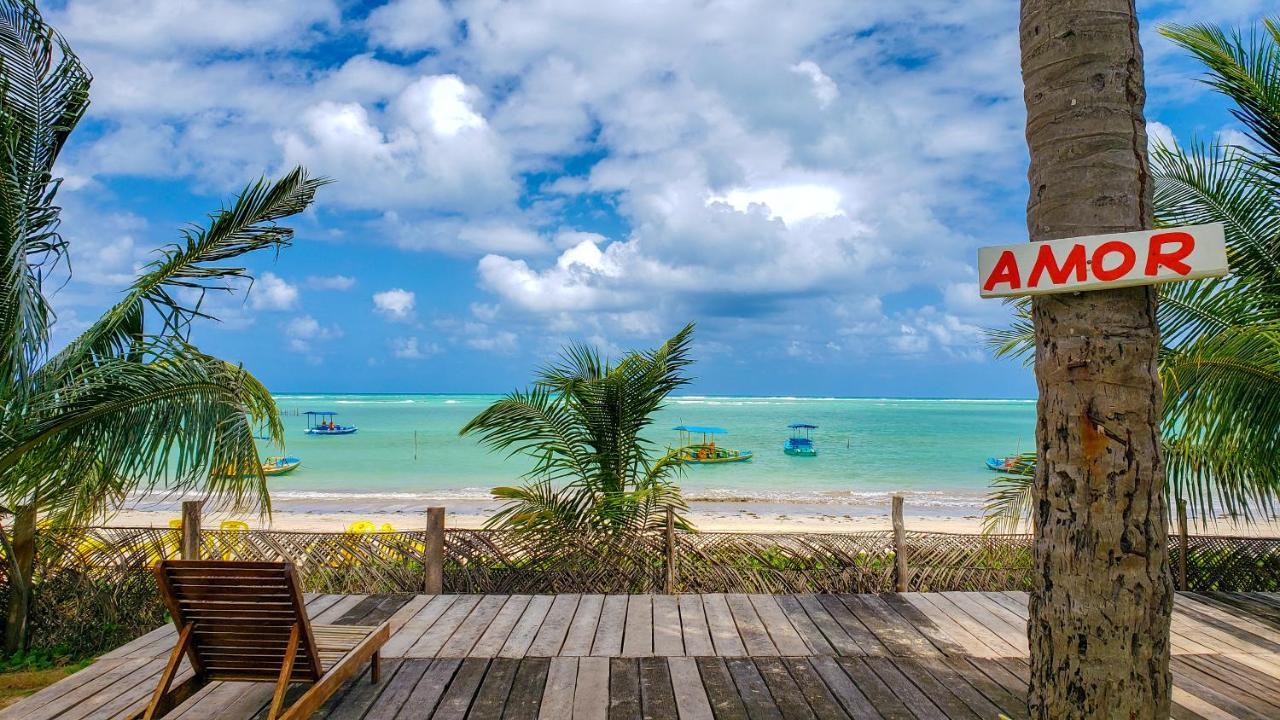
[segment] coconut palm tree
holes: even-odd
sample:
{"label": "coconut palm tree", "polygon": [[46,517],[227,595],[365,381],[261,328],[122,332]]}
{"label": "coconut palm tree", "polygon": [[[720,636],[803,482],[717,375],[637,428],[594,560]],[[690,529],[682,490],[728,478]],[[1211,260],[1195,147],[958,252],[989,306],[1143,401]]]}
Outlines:
{"label": "coconut palm tree", "polygon": [[[1169,576],[1159,423],[1160,389],[1156,369],[1157,339],[1155,292],[1150,286],[1038,297],[1031,303],[1036,353],[1038,467],[1033,481],[1035,533],[1028,625],[1030,651],[1029,710],[1032,718],[1167,717],[1170,708],[1169,631],[1172,590]],[[1144,72],[1134,0],[1021,0],[1020,41],[1029,156],[1027,226],[1032,241],[1145,229],[1152,224],[1144,113]]]}
{"label": "coconut palm tree", "polygon": [[[11,591],[6,643],[12,651],[24,644],[26,608],[31,598],[30,538],[38,515],[53,525],[75,525],[110,514],[134,491],[155,489],[202,494],[228,506],[269,510],[269,498],[254,441],[255,427],[264,427],[273,439],[281,436],[280,418],[268,389],[244,369],[201,351],[189,338],[193,321],[212,318],[203,302],[208,293],[230,293],[252,278],[236,261],[245,254],[289,246],[294,232],[278,222],[305,209],[324,180],[312,179],[299,167],[273,182],[254,182],[202,226],[182,230],[180,241],[159,251],[117,303],[61,350],[50,352],[50,331],[55,319],[49,303],[49,274],[67,258],[68,246],[59,233],[59,207],[54,204],[61,180],[53,175],[58,155],[87,108],[91,76],[62,37],[45,23],[31,1],[0,0],[0,502],[15,515],[12,526],[0,529]],[[25,550],[15,553],[14,532],[24,537]]]}
{"label": "coconut palm tree", "polygon": [[[615,362],[607,361],[595,347],[576,343],[564,349],[558,361],[543,368],[531,388],[509,394],[480,413],[461,429],[460,435],[475,435],[493,451],[527,455],[536,461],[524,486],[494,488],[492,494],[508,503],[488,521],[491,525],[537,532],[563,533],[586,531],[611,533],[655,529],[664,519],[665,508],[686,509],[678,489],[670,480],[680,464],[674,451],[657,452],[642,435],[670,393],[690,382],[684,371],[692,362],[689,356],[693,328],[690,323],[655,350],[630,352]],[[683,518],[677,524],[688,527]]]}
{"label": "coconut palm tree", "polygon": [[[1209,72],[1205,82],[1235,102],[1234,116],[1243,124],[1254,145],[1245,148],[1219,140],[1178,147],[1157,146],[1151,154],[1156,224],[1167,226],[1220,222],[1225,224],[1231,277],[1161,285],[1158,315],[1162,344],[1159,357],[1165,411],[1161,434],[1168,477],[1167,493],[1176,501],[1184,500],[1202,525],[1221,512],[1245,520],[1273,515],[1280,492],[1280,406],[1280,23],[1266,19],[1262,32],[1228,33],[1211,26],[1166,26],[1160,31],[1203,63]],[[1011,528],[1029,514],[1030,479],[1023,474],[1001,479],[988,500],[988,528]],[[1024,303],[1012,327],[989,334],[996,354],[1031,358],[1035,345]]]}

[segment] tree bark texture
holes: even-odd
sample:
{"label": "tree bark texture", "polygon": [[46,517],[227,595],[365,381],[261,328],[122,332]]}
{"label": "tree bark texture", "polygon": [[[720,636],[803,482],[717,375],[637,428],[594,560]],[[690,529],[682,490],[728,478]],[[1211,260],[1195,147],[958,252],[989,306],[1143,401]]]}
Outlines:
{"label": "tree bark texture", "polygon": [[5,653],[10,655],[26,649],[28,644],[35,553],[36,509],[34,504],[18,506],[14,519],[12,545],[14,557],[9,564],[9,572],[18,572],[20,583],[11,582],[5,634]]}
{"label": "tree bark texture", "polygon": [[[1169,628],[1172,601],[1160,437],[1161,398],[1157,369],[1158,335],[1153,287],[1043,296],[1035,300],[1038,460],[1034,488],[1034,586],[1029,605],[1031,664],[1029,707],[1035,718],[1165,718],[1170,711]],[[1030,157],[1028,227],[1032,241],[1150,228],[1152,189],[1148,169],[1143,64],[1133,0],[1022,0],[1020,35]]]}

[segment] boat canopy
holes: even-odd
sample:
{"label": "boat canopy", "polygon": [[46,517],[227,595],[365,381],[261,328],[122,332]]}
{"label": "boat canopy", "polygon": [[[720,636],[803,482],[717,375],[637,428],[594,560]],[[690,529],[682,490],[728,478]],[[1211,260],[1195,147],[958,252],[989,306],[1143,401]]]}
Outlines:
{"label": "boat canopy", "polygon": [[672,430],[700,434],[727,434],[727,430],[720,427],[710,426],[705,426],[679,425]]}
{"label": "boat canopy", "polygon": [[338,413],[335,411],[308,411],[304,413],[305,415],[322,416],[333,416]]}
{"label": "boat canopy", "polygon": [[818,426],[812,424],[804,423],[793,423],[787,426],[792,429],[817,429]]}

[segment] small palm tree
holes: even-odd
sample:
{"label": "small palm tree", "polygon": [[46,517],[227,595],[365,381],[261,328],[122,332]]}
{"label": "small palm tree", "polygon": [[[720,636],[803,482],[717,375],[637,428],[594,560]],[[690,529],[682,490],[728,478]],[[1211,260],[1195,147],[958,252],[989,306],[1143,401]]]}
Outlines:
{"label": "small palm tree", "polygon": [[[687,509],[671,477],[680,466],[675,451],[656,452],[642,434],[669,394],[690,381],[683,371],[692,362],[689,356],[693,325],[689,324],[652,352],[631,352],[612,364],[593,347],[576,343],[566,348],[558,361],[540,370],[531,389],[511,393],[481,412],[460,430],[461,435],[477,435],[490,450],[530,456],[536,461],[523,487],[496,487],[491,493],[508,504],[490,519],[490,525],[539,532],[565,533],[579,530],[613,532],[655,529],[664,519],[665,508]],[[689,527],[682,518],[677,524]]]}
{"label": "small palm tree", "polygon": [[[1261,33],[1227,33],[1213,26],[1165,26],[1160,32],[1200,60],[1208,70],[1206,82],[1236,104],[1233,114],[1244,126],[1256,147],[1194,142],[1185,147],[1157,147],[1151,152],[1156,222],[1163,227],[1218,222],[1225,224],[1232,276],[1163,285],[1159,290],[1158,318],[1162,345],[1158,365],[1164,392],[1163,451],[1167,468],[1167,493],[1186,502],[1203,524],[1220,510],[1242,519],[1271,515],[1280,496],[1280,352],[1280,23],[1268,18]],[[1010,529],[1028,515],[1031,487],[1030,475],[1019,473],[999,480],[988,500],[986,523],[989,529]],[[997,356],[1033,357],[1035,340],[1025,302],[1011,327],[988,334]]]}
{"label": "small palm tree", "polygon": [[[294,232],[276,223],[305,209],[324,180],[310,179],[300,167],[276,181],[251,183],[230,205],[211,215],[208,225],[183,230],[181,242],[162,249],[113,307],[58,353],[50,353],[49,338],[54,319],[44,287],[49,272],[66,258],[67,244],[59,234],[58,179],[52,175],[59,153],[88,106],[89,74],[63,38],[45,22],[29,0],[0,0],[0,501],[29,532],[38,514],[53,525],[78,525],[115,511],[132,491],[161,487],[172,492],[198,492],[232,507],[269,509],[269,499],[254,440],[255,427],[264,427],[273,439],[281,437],[282,427],[271,393],[245,369],[202,352],[190,342],[191,324],[211,316],[202,304],[207,292],[231,292],[249,275],[233,261],[248,253],[288,246]],[[32,571],[17,560],[9,528],[0,527],[10,586],[10,618],[25,618],[32,591]],[[11,652],[25,644],[26,624],[9,622],[5,642]]]}

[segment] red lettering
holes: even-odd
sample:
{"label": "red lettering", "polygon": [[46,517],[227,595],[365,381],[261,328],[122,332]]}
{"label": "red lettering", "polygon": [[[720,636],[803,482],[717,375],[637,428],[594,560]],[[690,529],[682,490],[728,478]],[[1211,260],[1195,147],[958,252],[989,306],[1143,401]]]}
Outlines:
{"label": "red lettering", "polygon": [[[1169,232],[1152,235],[1149,241],[1149,250],[1145,267],[1145,276],[1155,276],[1161,266],[1168,268],[1181,275],[1186,275],[1190,273],[1191,269],[1190,265],[1182,261],[1195,249],[1195,240],[1193,236],[1184,232]],[[1178,243],[1177,249],[1169,252],[1164,252],[1163,247],[1171,243]]]}
{"label": "red lettering", "polygon": [[1047,271],[1052,284],[1061,284],[1067,282],[1070,275],[1074,272],[1077,282],[1084,282],[1086,278],[1086,258],[1084,246],[1078,244],[1073,246],[1062,265],[1058,266],[1051,246],[1046,243],[1041,245],[1039,252],[1028,281],[1028,287],[1033,288],[1038,287],[1041,275]]}
{"label": "red lettering", "polygon": [[[1097,247],[1092,255],[1091,262],[1094,276],[1099,280],[1104,282],[1116,280],[1122,277],[1132,270],[1136,262],[1136,254],[1134,249],[1126,243],[1117,240],[1105,242]],[[1121,262],[1115,267],[1109,270],[1105,268],[1104,263],[1106,256],[1115,253],[1121,254]]]}
{"label": "red lettering", "polygon": [[1005,250],[1001,255],[983,287],[984,291],[991,292],[998,283],[1007,283],[1012,291],[1021,288],[1021,282],[1016,259],[1013,251]]}

